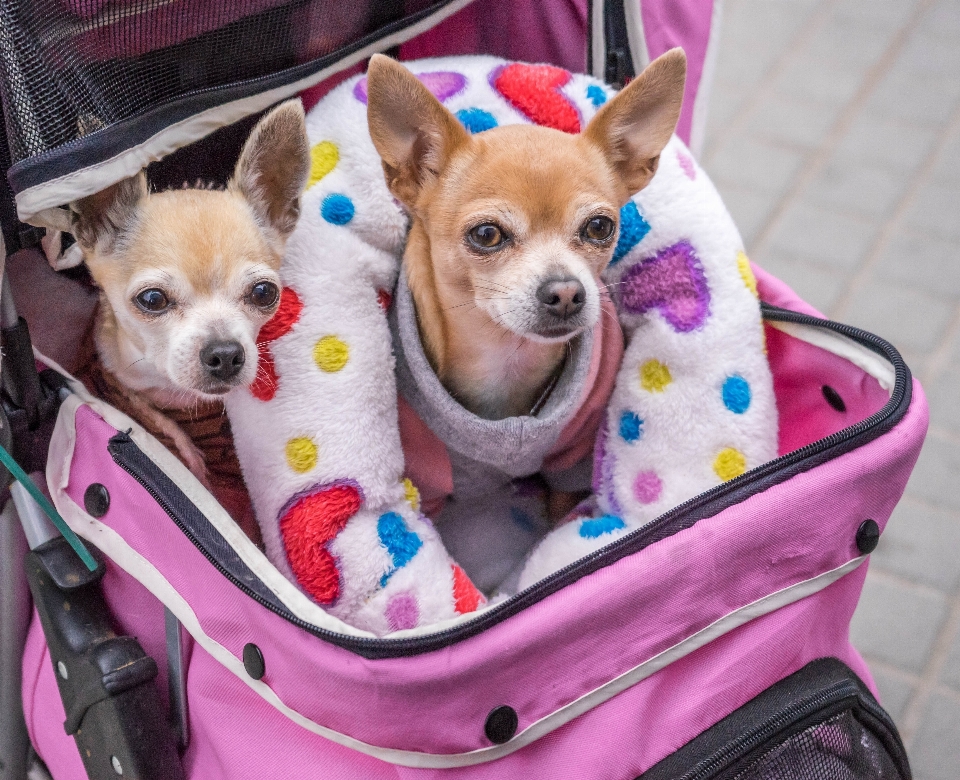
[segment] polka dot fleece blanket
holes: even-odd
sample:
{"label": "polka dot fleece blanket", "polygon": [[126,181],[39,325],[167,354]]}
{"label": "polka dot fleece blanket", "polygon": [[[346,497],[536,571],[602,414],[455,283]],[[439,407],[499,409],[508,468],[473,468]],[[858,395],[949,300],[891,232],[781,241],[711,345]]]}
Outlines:
{"label": "polka dot fleece blanket", "polygon": [[[285,287],[279,312],[260,332],[258,377],[250,392],[230,394],[227,404],[237,450],[271,562],[309,595],[348,624],[380,634],[431,626],[480,609],[487,602],[445,549],[432,523],[420,513],[417,489],[404,478],[391,338],[385,314],[397,277],[408,220],[385,187],[380,161],[366,130],[366,79],[357,76],[332,91],[307,116],[313,164],[298,226],[290,240],[281,273]],[[606,275],[627,340],[626,353],[596,449],[593,497],[535,546],[518,578],[521,589],[646,523],[680,503],[777,455],[776,411],[754,281],[737,231],[715,190],[679,139],[674,138],[664,151],[654,181],[622,209],[619,240]],[[507,123],[534,122],[577,133],[613,92],[596,80],[550,66],[507,63],[490,57],[459,57],[406,63],[425,85],[474,133]]]}

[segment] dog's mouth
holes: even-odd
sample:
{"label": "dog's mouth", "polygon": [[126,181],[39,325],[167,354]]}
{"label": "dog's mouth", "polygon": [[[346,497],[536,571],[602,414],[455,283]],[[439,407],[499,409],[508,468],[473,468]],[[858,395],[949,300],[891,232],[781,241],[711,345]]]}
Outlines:
{"label": "dog's mouth", "polygon": [[564,341],[569,340],[580,334],[584,328],[584,324],[579,323],[553,323],[539,324],[530,329],[528,334],[536,338],[551,341]]}

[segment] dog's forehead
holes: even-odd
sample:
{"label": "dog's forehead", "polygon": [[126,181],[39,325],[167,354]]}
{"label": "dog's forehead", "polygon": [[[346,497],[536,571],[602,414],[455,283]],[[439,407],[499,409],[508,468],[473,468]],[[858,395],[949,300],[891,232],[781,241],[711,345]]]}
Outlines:
{"label": "dog's forehead", "polygon": [[577,217],[584,204],[602,202],[615,203],[619,195],[617,182],[601,153],[575,136],[546,128],[526,126],[504,126],[474,137],[470,146],[443,174],[443,198],[468,210],[471,203],[501,201],[515,209],[522,209],[533,222],[561,223]]}
{"label": "dog's forehead", "polygon": [[185,280],[196,292],[206,292],[235,282],[241,283],[251,266],[261,264],[275,266],[278,260],[274,255],[245,203],[239,198],[227,192],[185,190],[165,192],[150,197],[141,217],[133,242],[126,253],[128,261],[138,269],[161,268]]}

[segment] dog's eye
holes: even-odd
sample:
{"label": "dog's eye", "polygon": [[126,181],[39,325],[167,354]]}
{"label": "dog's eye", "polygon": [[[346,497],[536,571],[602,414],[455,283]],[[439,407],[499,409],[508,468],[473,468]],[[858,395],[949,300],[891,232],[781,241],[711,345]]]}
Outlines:
{"label": "dog's eye", "polygon": [[596,216],[587,221],[583,228],[582,233],[584,238],[590,241],[597,242],[601,242],[605,241],[611,237],[614,231],[615,227],[613,220],[605,216]]}
{"label": "dog's eye", "polygon": [[143,291],[138,294],[135,299],[138,306],[146,312],[155,313],[162,312],[170,306],[170,302],[163,290],[152,288]]}
{"label": "dog's eye", "polygon": [[498,247],[506,241],[503,231],[497,225],[490,223],[485,223],[472,228],[468,233],[468,239],[471,244],[480,249],[493,249]]}
{"label": "dog's eye", "polygon": [[274,305],[277,301],[279,297],[279,288],[273,283],[264,281],[260,282],[253,286],[250,293],[250,300],[256,306],[262,308],[268,308]]}

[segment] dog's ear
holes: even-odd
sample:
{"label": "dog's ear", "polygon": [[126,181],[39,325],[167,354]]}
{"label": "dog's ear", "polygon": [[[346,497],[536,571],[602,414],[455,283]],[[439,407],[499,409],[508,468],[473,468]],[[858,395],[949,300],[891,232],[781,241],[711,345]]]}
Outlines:
{"label": "dog's ear", "polygon": [[601,149],[626,187],[626,198],[641,190],[655,174],[661,152],[673,134],[681,111],[686,73],[686,58],[682,49],[675,48],[660,56],[597,113],[584,132],[584,137]]}
{"label": "dog's ear", "polygon": [[381,158],[388,187],[393,195],[412,210],[423,187],[436,179],[456,148],[469,141],[469,134],[459,122],[410,71],[397,62],[383,55],[374,55],[370,61],[367,73],[368,123],[372,141]]}
{"label": "dog's ear", "polygon": [[71,231],[84,253],[92,252],[99,244],[108,251],[119,236],[131,226],[140,203],[147,194],[146,174],[142,171],[135,176],[121,181],[95,194],[77,200],[70,204]]}
{"label": "dog's ear", "polygon": [[310,152],[303,107],[299,99],[292,99],[278,106],[260,120],[254,128],[244,146],[228,188],[243,195],[253,208],[263,227],[276,233],[282,243],[290,234],[296,225],[300,210],[300,199],[310,171]]}

